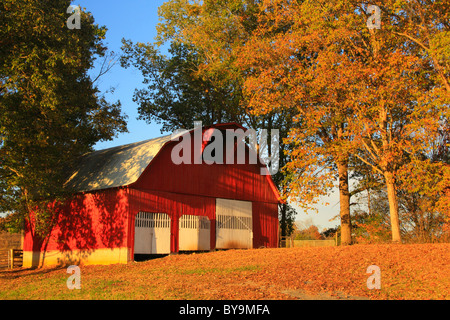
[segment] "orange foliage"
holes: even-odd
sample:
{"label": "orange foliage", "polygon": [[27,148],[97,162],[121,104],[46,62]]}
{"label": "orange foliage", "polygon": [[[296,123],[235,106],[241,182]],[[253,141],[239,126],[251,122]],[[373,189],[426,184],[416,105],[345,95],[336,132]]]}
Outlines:
{"label": "orange foliage", "polygon": [[[184,299],[302,299],[306,298],[347,299],[365,298],[374,299],[450,299],[450,243],[434,244],[395,245],[391,244],[326,247],[232,250],[190,255],[173,255],[144,262],[105,266],[81,266],[82,290],[68,290],[66,286],[67,275],[65,269],[48,269],[0,271],[0,299]],[[370,265],[377,265],[381,271],[381,289],[368,289],[366,283],[369,276],[366,271]]]}
{"label": "orange foliage", "polygon": [[317,226],[312,225],[305,229],[297,231],[295,236],[294,237],[295,240],[322,240],[323,238],[318,229]]}
{"label": "orange foliage", "polygon": [[[220,1],[207,0],[194,5],[184,1],[172,0],[162,10],[166,22],[159,31],[160,36],[195,45],[204,53],[205,61],[199,71],[203,76],[218,79],[233,79],[242,84],[244,97],[241,105],[258,117],[285,110],[296,110],[295,124],[285,142],[292,147],[288,154],[290,161],[285,168],[290,179],[287,190],[291,199],[299,199],[302,209],[310,209],[320,196],[329,193],[335,179],[335,166],[341,164],[342,172],[347,170],[346,163],[352,154],[385,179],[388,190],[393,240],[400,241],[398,202],[396,195],[400,178],[397,173],[407,160],[404,155],[426,154],[436,140],[441,118],[449,116],[450,87],[448,76],[448,23],[449,13],[441,9],[442,4],[433,2],[425,4],[403,0],[383,1],[382,25],[380,29],[368,29],[366,24],[368,17],[366,4],[352,1],[287,1],[281,0],[259,1],[232,0]],[[448,202],[445,198],[438,203],[445,207]],[[341,206],[341,216],[346,216],[346,208]],[[339,203],[350,202],[344,197]],[[347,192],[344,183],[341,191]]]}

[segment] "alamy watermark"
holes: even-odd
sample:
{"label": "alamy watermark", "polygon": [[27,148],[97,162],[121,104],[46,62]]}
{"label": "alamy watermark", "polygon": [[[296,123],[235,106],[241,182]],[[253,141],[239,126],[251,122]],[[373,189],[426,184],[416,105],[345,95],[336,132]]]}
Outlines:
{"label": "alamy watermark", "polygon": [[368,278],[366,284],[368,289],[372,290],[373,289],[381,289],[381,272],[380,268],[376,265],[371,265],[367,268],[366,272],[367,274],[371,274]]}
{"label": "alamy watermark", "polygon": [[279,151],[280,153],[279,133],[279,129],[262,129],[258,131],[254,129],[226,129],[223,131],[216,128],[207,129],[203,131],[201,121],[194,122],[193,139],[192,143],[191,136],[188,131],[183,129],[175,131],[171,137],[171,141],[179,141],[172,150],[171,157],[173,163],[177,165],[182,164],[200,164],[204,163],[209,164],[258,164],[258,157],[265,166],[260,171],[261,175],[272,175],[277,173],[279,169]]}
{"label": "alamy watermark", "polygon": [[72,5],[68,7],[66,13],[71,14],[67,20],[66,23],[68,29],[81,29],[81,10],[79,6],[74,6]]}
{"label": "alamy watermark", "polygon": [[372,29],[380,29],[381,27],[381,8],[376,5],[368,5],[366,13],[371,14],[367,20],[367,28]]}
{"label": "alamy watermark", "polygon": [[75,289],[81,289],[81,274],[80,267],[75,265],[72,265],[67,268],[67,273],[71,274],[71,275],[67,280],[66,284],[68,289],[72,290]]}

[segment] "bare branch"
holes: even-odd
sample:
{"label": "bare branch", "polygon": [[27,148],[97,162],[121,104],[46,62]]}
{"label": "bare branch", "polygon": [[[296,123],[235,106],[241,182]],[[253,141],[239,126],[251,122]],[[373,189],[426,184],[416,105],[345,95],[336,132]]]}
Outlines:
{"label": "bare branch", "polygon": [[93,83],[95,83],[100,77],[104,75],[108,72],[117,64],[118,60],[118,55],[112,51],[108,53],[107,53],[104,58],[98,74],[92,82]]}

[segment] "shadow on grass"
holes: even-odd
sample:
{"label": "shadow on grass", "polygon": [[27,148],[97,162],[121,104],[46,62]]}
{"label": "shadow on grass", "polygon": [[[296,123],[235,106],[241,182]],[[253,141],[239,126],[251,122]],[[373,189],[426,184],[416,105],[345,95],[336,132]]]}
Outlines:
{"label": "shadow on grass", "polygon": [[59,266],[54,266],[56,267],[41,268],[35,267],[27,268],[5,269],[0,270],[0,278],[7,279],[15,279],[17,278],[31,276],[45,274],[61,270],[62,269],[66,269],[66,268]]}

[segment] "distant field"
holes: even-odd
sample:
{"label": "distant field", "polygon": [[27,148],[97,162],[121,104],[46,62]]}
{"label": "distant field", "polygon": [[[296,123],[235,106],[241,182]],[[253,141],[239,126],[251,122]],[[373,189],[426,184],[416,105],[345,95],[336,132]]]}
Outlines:
{"label": "distant field", "polygon": [[[12,271],[0,270],[0,299],[163,299],[277,299],[450,299],[450,244],[419,244],[417,245],[357,245],[346,247],[289,248],[221,251],[197,254],[186,254],[174,255],[143,262],[133,262],[126,265],[94,266],[81,266],[81,290],[69,290],[65,284],[69,276],[65,268],[53,269],[17,269]],[[366,271],[370,265],[377,265],[381,271],[381,289],[368,290],[366,282],[369,276]]]}

